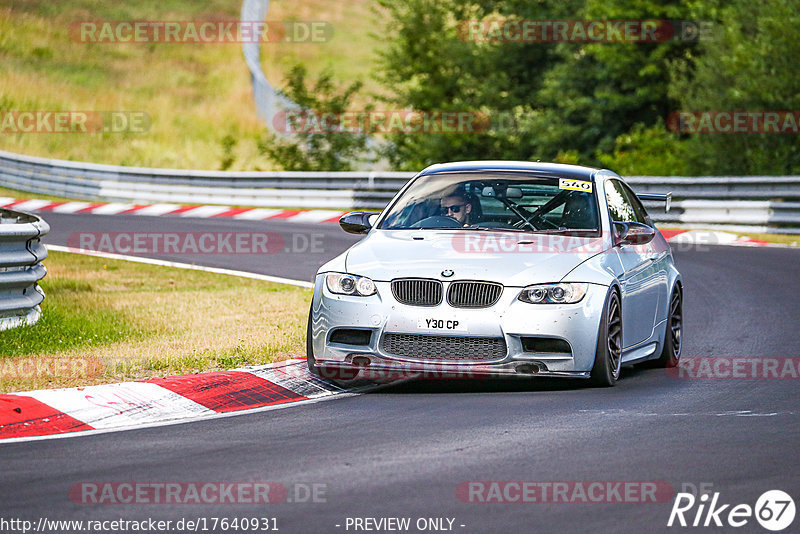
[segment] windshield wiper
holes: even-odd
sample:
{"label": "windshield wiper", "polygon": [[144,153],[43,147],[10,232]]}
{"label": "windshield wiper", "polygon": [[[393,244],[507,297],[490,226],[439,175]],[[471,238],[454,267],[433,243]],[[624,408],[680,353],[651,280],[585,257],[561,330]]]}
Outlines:
{"label": "windshield wiper", "polygon": [[574,229],[568,228],[532,230],[517,228],[494,227],[478,226],[471,226],[460,229],[467,230],[486,231],[509,232],[523,233],[542,234],[556,234],[579,233],[597,233],[598,229],[584,228]]}
{"label": "windshield wiper", "polygon": [[574,233],[578,232],[583,233],[597,233],[599,229],[582,228],[578,229],[568,228],[560,228],[556,229],[549,229],[537,231],[536,233],[553,234],[559,234]]}
{"label": "windshield wiper", "polygon": [[479,226],[470,226],[463,229],[468,230],[489,231],[508,232],[529,233],[532,231],[523,229],[515,228],[493,227],[489,227],[483,226],[477,225]]}

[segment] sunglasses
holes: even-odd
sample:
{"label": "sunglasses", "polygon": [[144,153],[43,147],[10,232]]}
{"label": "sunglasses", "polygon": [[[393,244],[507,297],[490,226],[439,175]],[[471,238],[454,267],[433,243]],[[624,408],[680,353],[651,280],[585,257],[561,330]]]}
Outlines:
{"label": "sunglasses", "polygon": [[458,204],[460,205],[455,205],[451,206],[441,207],[441,215],[445,215],[451,211],[456,214],[460,213],[461,209],[466,204]]}

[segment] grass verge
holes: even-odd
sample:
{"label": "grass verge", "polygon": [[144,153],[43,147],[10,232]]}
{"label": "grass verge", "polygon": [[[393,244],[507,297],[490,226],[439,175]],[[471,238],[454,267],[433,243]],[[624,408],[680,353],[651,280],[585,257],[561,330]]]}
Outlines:
{"label": "grass verge", "polygon": [[[113,2],[97,0],[71,0],[63,3],[49,0],[0,0],[0,111],[112,111],[146,113],[152,123],[145,133],[58,134],[54,133],[7,133],[0,136],[0,149],[23,154],[62,159],[133,166],[192,169],[273,170],[279,162],[270,161],[257,148],[265,128],[257,116],[249,72],[239,43],[93,43],[76,41],[69,31],[70,25],[79,21],[183,21],[238,20],[242,1],[218,0],[140,0],[136,2]],[[325,21],[335,30],[331,42],[263,43],[262,56],[268,79],[276,87],[284,87],[289,69],[297,62],[306,64],[313,78],[326,68],[332,68],[341,84],[360,77],[368,83],[362,95],[380,88],[369,76],[375,64],[374,48],[383,42],[377,35],[380,18],[373,12],[374,0],[306,1],[277,0],[271,3],[267,18],[271,21]]]}
{"label": "grass verge", "polygon": [[0,392],[97,384],[264,364],[304,354],[306,315],[312,292],[307,289],[219,274],[185,270],[57,252],[53,252],[45,262],[50,272],[41,285],[47,295],[41,319],[36,324],[0,333]]}

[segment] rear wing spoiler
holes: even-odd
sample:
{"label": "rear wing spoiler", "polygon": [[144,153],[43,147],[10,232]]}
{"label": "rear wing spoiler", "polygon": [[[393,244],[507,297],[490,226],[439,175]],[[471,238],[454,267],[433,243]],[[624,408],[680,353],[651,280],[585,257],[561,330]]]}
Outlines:
{"label": "rear wing spoiler", "polygon": [[669,212],[671,207],[672,196],[671,192],[665,194],[651,193],[641,193],[636,196],[641,200],[647,200],[652,201],[665,202],[665,212]]}

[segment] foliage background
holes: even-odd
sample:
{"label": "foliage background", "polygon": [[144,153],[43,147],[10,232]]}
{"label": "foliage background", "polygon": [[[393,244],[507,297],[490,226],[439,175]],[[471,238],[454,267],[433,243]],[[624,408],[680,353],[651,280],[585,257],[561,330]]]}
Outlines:
{"label": "foliage background", "polygon": [[[234,170],[387,168],[413,171],[435,162],[464,159],[550,160],[606,167],[627,175],[771,175],[800,173],[800,137],[795,134],[676,134],[666,127],[668,115],[679,110],[800,110],[799,42],[795,35],[800,19],[800,0],[336,0],[272,1],[268,20],[329,21],[336,31],[331,42],[266,44],[262,54],[267,78],[308,109],[465,111],[513,118],[511,128],[480,133],[396,134],[371,137],[333,133],[277,137],[256,118],[248,74],[239,45],[138,44],[90,45],[70,41],[66,28],[76,20],[170,20],[238,18],[239,1],[142,0],[135,3],[76,0],[57,2],[0,0],[0,110],[144,110],[153,118],[152,128],[145,134],[0,134],[0,149],[41,156],[127,165]],[[463,38],[460,22],[487,19],[574,20],[661,19],[705,22],[713,29],[708,38],[696,41],[564,43],[472,42]]]}

